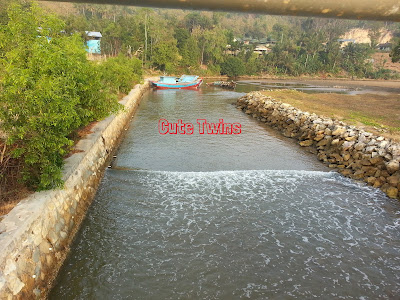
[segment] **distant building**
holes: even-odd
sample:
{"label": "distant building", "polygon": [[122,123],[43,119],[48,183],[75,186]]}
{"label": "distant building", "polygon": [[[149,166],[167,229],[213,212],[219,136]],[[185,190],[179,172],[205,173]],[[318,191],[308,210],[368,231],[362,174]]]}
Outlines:
{"label": "distant building", "polygon": [[253,52],[261,55],[262,54],[271,52],[271,48],[268,47],[268,46],[261,44],[260,44],[255,47]]}
{"label": "distant building", "polygon": [[[38,33],[41,34],[43,29],[42,27],[38,27],[37,30]],[[50,43],[52,38],[48,36],[46,36],[47,42]],[[40,35],[36,36],[39,37],[43,37]],[[61,31],[62,33],[64,32],[62,31]]]}
{"label": "distant building", "polygon": [[273,38],[267,37],[269,38],[263,38],[259,40],[259,44],[264,45],[268,47],[272,47],[272,46],[276,45],[277,41],[272,39]]}
{"label": "distant building", "polygon": [[337,41],[340,45],[341,48],[345,47],[349,44],[351,43],[354,44],[356,43],[356,40],[354,39],[338,39]]}
{"label": "distant building", "polygon": [[381,51],[391,51],[392,48],[392,44],[390,43],[383,43],[379,44],[375,47]]}
{"label": "distant building", "polygon": [[258,39],[248,38],[234,38],[234,41],[242,43],[246,45],[255,44],[261,44],[269,46],[274,45],[278,42],[270,37],[267,38]]}
{"label": "distant building", "polygon": [[[253,46],[253,52],[259,54],[259,55],[269,53],[276,44],[277,42],[269,37],[268,38],[256,39],[250,38],[244,37],[246,38],[234,38],[233,42],[240,43],[243,47],[243,45],[248,46]],[[229,55],[233,55],[236,56],[241,51],[237,50],[233,51],[231,45],[227,45],[226,48],[225,53]],[[245,47],[245,52],[249,51],[249,47]]]}
{"label": "distant building", "polygon": [[85,31],[86,35],[86,50],[88,53],[95,54],[101,54],[101,48],[100,41],[101,43],[102,34],[99,32],[89,31]]}

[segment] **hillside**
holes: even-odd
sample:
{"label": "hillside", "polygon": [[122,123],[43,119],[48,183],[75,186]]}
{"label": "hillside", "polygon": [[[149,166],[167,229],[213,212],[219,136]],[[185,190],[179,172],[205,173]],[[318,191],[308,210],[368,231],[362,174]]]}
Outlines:
{"label": "hillside", "polygon": [[77,9],[75,4],[74,3],[66,2],[44,1],[37,1],[40,5],[45,11],[50,13],[54,13],[61,16],[65,16],[73,14],[77,14]]}
{"label": "hillside", "polygon": [[378,53],[374,53],[372,57],[374,61],[374,66],[378,68],[382,67],[390,70],[400,72],[400,62],[394,63],[391,60],[389,53],[385,53],[377,52]]}
{"label": "hillside", "polygon": [[[343,39],[351,39],[355,40],[356,43],[363,43],[370,44],[371,40],[370,36],[374,34],[370,29],[357,28],[353,28],[345,33],[345,34],[340,37]],[[393,37],[393,32],[389,30],[382,28],[381,28],[379,32],[379,37],[377,38],[377,42],[378,44],[383,43],[387,43],[391,41]]]}

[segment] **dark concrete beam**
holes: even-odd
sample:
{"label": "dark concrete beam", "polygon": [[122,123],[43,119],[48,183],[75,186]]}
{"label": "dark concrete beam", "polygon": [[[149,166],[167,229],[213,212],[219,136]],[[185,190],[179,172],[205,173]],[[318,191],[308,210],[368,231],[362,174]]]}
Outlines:
{"label": "dark concrete beam", "polygon": [[372,20],[382,20],[400,22],[400,0],[75,0],[71,1],[63,0],[54,0],[56,1],[86,3],[129,5],[134,6],[170,8],[206,10],[227,11],[281,15],[328,17],[337,18]]}

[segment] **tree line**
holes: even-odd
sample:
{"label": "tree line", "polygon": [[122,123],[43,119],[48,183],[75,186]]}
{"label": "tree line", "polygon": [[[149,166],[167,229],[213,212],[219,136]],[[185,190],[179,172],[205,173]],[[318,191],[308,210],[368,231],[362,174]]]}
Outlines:
{"label": "tree line", "polygon": [[94,121],[99,120],[119,110],[118,93],[127,93],[135,83],[140,83],[142,75],[141,61],[136,58],[130,58],[121,54],[101,63],[88,61],[81,36],[77,33],[71,35],[65,34],[66,23],[56,15],[46,14],[36,3],[20,2],[8,4],[6,9],[1,10],[0,18],[0,199],[11,197],[15,190],[8,190],[16,182],[10,182],[10,178],[17,178],[33,189],[39,190],[51,188],[61,185],[63,160],[73,146],[77,130]]}
{"label": "tree line", "polygon": [[[132,55],[141,59],[145,68],[153,68],[169,74],[194,73],[201,75],[214,75],[225,74],[233,76],[244,75],[258,75],[263,74],[296,76],[305,75],[330,74],[334,76],[372,78],[396,78],[397,75],[382,67],[374,68],[370,59],[375,50],[380,28],[384,27],[393,30],[399,41],[400,27],[397,23],[356,21],[317,18],[247,15],[238,13],[200,12],[177,10],[138,8],[115,6],[75,4],[75,12],[64,17],[69,33],[79,32],[83,35],[85,30],[101,31],[103,35],[102,42],[102,50],[105,55],[116,55],[121,52],[127,55]],[[341,47],[338,40],[345,32],[354,27],[370,29],[371,44],[349,44],[345,47]],[[236,40],[237,37],[259,39],[266,38],[276,41],[270,52],[260,55],[254,52],[255,44],[247,45]]]}

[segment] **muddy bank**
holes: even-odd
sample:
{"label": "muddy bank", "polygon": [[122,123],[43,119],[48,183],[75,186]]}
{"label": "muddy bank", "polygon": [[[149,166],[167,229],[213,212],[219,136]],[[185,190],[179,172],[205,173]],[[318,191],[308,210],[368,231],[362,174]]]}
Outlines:
{"label": "muddy bank", "polygon": [[262,82],[274,84],[280,84],[278,83],[295,85],[298,84],[304,84],[325,87],[339,87],[363,90],[363,93],[376,93],[380,94],[385,93],[391,93],[400,94],[400,81],[392,80],[371,80],[367,79],[361,80],[352,80],[348,78],[338,79],[327,79],[305,78],[301,77],[293,78],[275,78],[253,77],[242,77],[239,79],[243,82],[246,82],[256,80]]}

